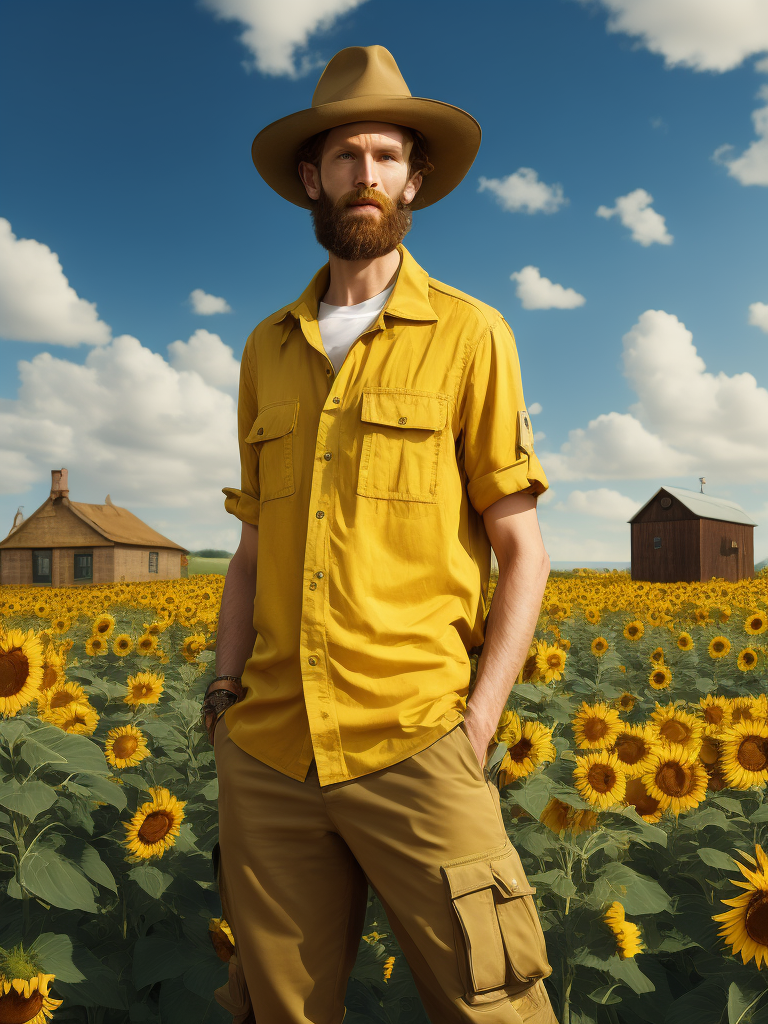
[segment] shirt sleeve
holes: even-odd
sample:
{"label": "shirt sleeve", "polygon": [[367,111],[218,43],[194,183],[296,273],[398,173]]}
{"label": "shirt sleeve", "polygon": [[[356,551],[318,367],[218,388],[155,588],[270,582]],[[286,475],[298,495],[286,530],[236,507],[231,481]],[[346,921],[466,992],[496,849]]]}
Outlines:
{"label": "shirt sleeve", "polygon": [[241,470],[241,488],[227,487],[223,488],[225,499],[225,510],[242,521],[257,526],[259,522],[260,500],[258,465],[258,456],[254,445],[246,443],[245,439],[249,434],[258,411],[257,394],[252,367],[253,354],[250,350],[250,345],[246,345],[241,364],[237,414],[239,447]]}
{"label": "shirt sleeve", "polygon": [[469,497],[474,508],[481,514],[499,498],[521,491],[536,494],[543,493],[549,486],[545,473],[533,450],[532,433],[523,394],[519,359],[513,333],[506,322],[501,317],[482,337],[469,361],[461,411],[461,427],[463,434],[463,457]]}

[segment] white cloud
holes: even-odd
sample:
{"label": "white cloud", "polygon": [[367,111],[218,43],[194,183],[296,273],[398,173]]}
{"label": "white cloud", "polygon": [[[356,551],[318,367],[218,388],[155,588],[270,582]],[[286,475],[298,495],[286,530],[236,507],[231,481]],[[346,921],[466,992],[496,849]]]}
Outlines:
{"label": "white cloud", "polygon": [[714,160],[728,167],[728,173],[743,185],[757,185],[768,186],[768,85],[763,85],[758,93],[758,98],[766,102],[765,106],[759,108],[751,113],[757,137],[740,156],[732,158],[733,146],[725,145],[718,148],[713,155]]}
{"label": "white cloud", "polygon": [[669,245],[673,243],[673,237],[667,230],[664,217],[651,208],[653,197],[644,189],[638,188],[624,196],[617,197],[615,207],[611,208],[602,205],[596,210],[596,215],[607,220],[618,214],[623,226],[631,230],[633,240],[646,247],[654,243]]}
{"label": "white cloud", "polygon": [[186,342],[178,340],[168,345],[169,363],[176,371],[190,371],[198,373],[208,384],[237,396],[240,364],[234,357],[232,348],[224,344],[219,336],[204,329],[197,329]]}
{"label": "white cloud", "polygon": [[542,408],[541,403],[535,402],[528,406],[528,410],[529,415],[537,415],[541,413]]}
{"label": "white cloud", "polygon": [[531,168],[521,167],[516,172],[500,179],[479,178],[479,192],[490,191],[504,209],[510,212],[539,213],[550,214],[556,212],[569,201],[564,196],[561,184],[548,185],[539,181],[537,172]]}
{"label": "white cloud", "polygon": [[[599,0],[609,13],[608,30],[639,37],[641,44],[652,52],[663,56],[668,67],[683,66],[699,71],[724,72],[738,66],[745,58],[768,50],[768,6],[763,0],[645,0]],[[580,0],[585,4],[592,0]]]}
{"label": "white cloud", "polygon": [[209,294],[199,288],[193,290],[189,296],[192,307],[195,314],[204,316],[218,314],[228,313],[232,312],[231,308],[228,303],[224,298]]}
{"label": "white cloud", "polygon": [[570,309],[578,307],[585,303],[586,299],[572,288],[565,288],[561,285],[553,282],[540,274],[539,268],[529,265],[519,271],[511,273],[510,278],[517,282],[516,293],[521,300],[524,309]]}
{"label": "white cloud", "polygon": [[626,496],[615,490],[604,488],[599,488],[591,490],[572,490],[565,502],[561,503],[556,507],[565,511],[621,522],[625,522],[637,512],[639,505],[635,500]]}
{"label": "white cloud", "polygon": [[674,315],[658,310],[647,310],[624,338],[624,374],[639,400],[625,413],[611,412],[599,415],[584,428],[573,429],[559,453],[539,455],[550,480],[609,479],[660,479],[673,476],[707,476],[711,482],[768,483],[768,449],[763,441],[768,434],[768,391],[749,373],[711,374],[694,347],[691,333]]}
{"label": "white cloud", "polygon": [[311,35],[328,30],[339,17],[361,5],[367,0],[245,0],[202,0],[203,5],[219,19],[238,21],[245,27],[239,39],[253,55],[253,67],[264,74],[296,77],[317,66],[317,62],[306,55],[299,59],[297,53],[306,46]]}
{"label": "white cloud", "polygon": [[83,343],[98,345],[108,342],[111,335],[110,327],[99,319],[95,304],[79,297],[64,274],[59,258],[48,246],[33,239],[20,239],[15,236],[7,219],[0,219],[0,337],[16,341],[43,342],[71,346]]}
{"label": "white cloud", "polygon": [[756,302],[749,305],[749,324],[758,327],[767,334],[768,332],[768,304],[760,302]]}

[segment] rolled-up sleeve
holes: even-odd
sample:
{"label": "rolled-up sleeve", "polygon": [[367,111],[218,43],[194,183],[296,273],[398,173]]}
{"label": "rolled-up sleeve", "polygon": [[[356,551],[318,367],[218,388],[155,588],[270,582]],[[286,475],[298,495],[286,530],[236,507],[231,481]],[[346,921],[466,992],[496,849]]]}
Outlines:
{"label": "rolled-up sleeve", "polygon": [[260,504],[258,465],[258,456],[254,446],[245,442],[258,412],[255,359],[252,347],[252,340],[248,339],[241,363],[237,413],[238,423],[238,435],[241,471],[241,488],[224,487],[226,511],[243,521],[258,527]]}
{"label": "rolled-up sleeve", "polygon": [[540,494],[548,488],[548,481],[529,438],[521,435],[518,414],[526,409],[523,393],[518,353],[512,331],[501,317],[494,325],[486,330],[470,358],[466,373],[461,412],[461,427],[463,434],[463,456],[469,498],[476,511],[481,514],[498,499],[518,491]]}

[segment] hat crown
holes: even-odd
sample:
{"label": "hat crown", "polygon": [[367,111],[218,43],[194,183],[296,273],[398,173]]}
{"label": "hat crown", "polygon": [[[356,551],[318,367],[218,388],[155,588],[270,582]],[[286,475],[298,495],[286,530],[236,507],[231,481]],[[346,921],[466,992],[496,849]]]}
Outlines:
{"label": "hat crown", "polygon": [[394,97],[410,97],[411,93],[391,53],[383,46],[373,45],[365,47],[354,46],[343,49],[332,58],[321,75],[312,99],[312,106],[369,96]]}

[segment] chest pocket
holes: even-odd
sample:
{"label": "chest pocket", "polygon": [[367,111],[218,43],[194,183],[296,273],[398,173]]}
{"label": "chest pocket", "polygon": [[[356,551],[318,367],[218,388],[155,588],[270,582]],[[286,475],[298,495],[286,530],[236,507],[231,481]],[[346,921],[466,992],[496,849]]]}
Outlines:
{"label": "chest pocket", "polygon": [[367,388],[363,390],[361,417],[362,441],[357,493],[367,497],[437,503],[438,464],[443,433],[447,418],[449,396],[431,392],[393,388]]}
{"label": "chest pocket", "polygon": [[295,492],[295,480],[293,450],[295,425],[297,420],[298,400],[272,404],[261,410],[245,440],[258,450],[260,502],[289,495]]}

